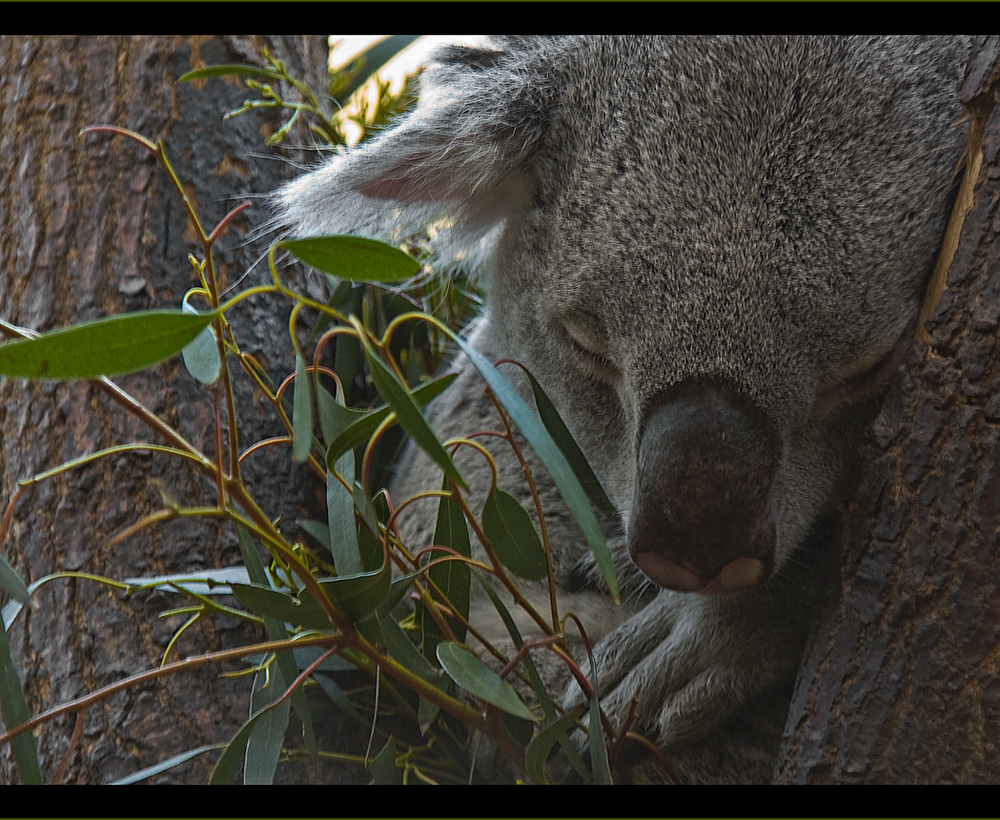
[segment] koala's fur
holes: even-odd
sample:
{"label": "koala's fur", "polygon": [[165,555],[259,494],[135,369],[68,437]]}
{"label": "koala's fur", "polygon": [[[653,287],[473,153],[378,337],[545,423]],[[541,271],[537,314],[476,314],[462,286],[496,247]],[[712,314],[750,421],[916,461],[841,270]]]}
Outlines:
{"label": "koala's fur", "polygon": [[[609,601],[579,531],[540,466],[530,461],[543,498],[564,611],[579,612],[593,641],[603,707],[620,726],[637,696],[637,727],[659,743],[688,782],[767,782],[771,776],[805,634],[821,520],[836,510],[861,432],[873,415],[910,335],[951,203],[951,182],[966,140],[957,97],[971,42],[962,37],[567,37],[496,37],[480,48],[444,47],[426,71],[420,105],[395,128],[290,185],[280,195],[285,223],[297,236],[354,232],[385,238],[448,213],[453,221],[440,237],[455,255],[485,261],[488,308],[474,329],[473,343],[486,357],[518,359],[537,377],[581,445],[623,519],[607,531],[628,595],[620,608]],[[457,359],[458,381],[430,409],[430,419],[444,438],[498,425],[479,378],[465,359]],[[440,471],[412,449],[400,464],[394,498],[439,485]],[[435,505],[426,503],[402,523],[414,545],[431,543]],[[507,449],[496,446],[502,486],[528,500],[519,465]],[[481,496],[491,476],[483,458],[465,454],[458,465]],[[501,640],[497,617],[485,603],[482,627]],[[653,768],[637,765],[635,777],[656,779]],[[583,698],[570,684],[565,703]]]}

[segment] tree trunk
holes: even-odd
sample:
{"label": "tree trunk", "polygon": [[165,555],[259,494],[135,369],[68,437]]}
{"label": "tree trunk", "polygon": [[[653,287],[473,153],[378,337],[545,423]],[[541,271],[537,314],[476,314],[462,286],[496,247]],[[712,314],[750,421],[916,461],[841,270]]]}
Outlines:
{"label": "tree trunk", "polygon": [[[0,37],[0,318],[41,331],[87,319],[157,307],[179,307],[183,293],[199,281],[186,256],[201,253],[181,205],[159,165],[137,143],[119,136],[79,133],[90,124],[114,124],[162,141],[207,230],[250,195],[265,194],[298,171],[291,163],[267,156],[263,138],[281,124],[274,112],[255,112],[222,121],[250,95],[242,83],[225,77],[177,85],[184,72],[209,64],[258,61],[264,45],[315,88],[325,89],[326,37]],[[110,537],[164,505],[163,496],[191,506],[215,503],[215,487],[176,459],[131,453],[96,461],[29,488],[16,508],[2,552],[29,583],[55,571],[79,571],[120,579],[239,565],[242,561],[231,527],[203,519],[181,519],[145,529],[111,548]],[[159,619],[158,613],[187,601],[169,593],[138,593],[129,598],[93,581],[69,579],[45,583],[11,629],[11,640],[33,714],[63,703],[123,677],[156,667],[185,614]],[[247,716],[250,678],[221,678],[230,666],[210,667],[129,689],[88,709],[62,781],[77,783],[110,782],[188,749],[229,740]],[[27,383],[0,380],[0,476],[4,505],[21,479],[115,443],[161,440],[88,383]],[[204,452],[214,454],[212,392],[189,377],[179,358],[117,382]],[[269,516],[282,516],[287,532],[317,500],[317,482],[291,461],[288,448],[272,447],[255,452],[243,463],[247,482]],[[259,298],[231,317],[239,342],[280,380],[294,364],[287,332],[287,304]],[[238,215],[218,245],[216,259],[222,280],[233,284],[267,248],[242,244],[248,228],[268,218],[265,206],[257,206]],[[263,632],[203,619],[180,638],[169,660],[264,639]],[[284,433],[268,406],[254,396],[247,379],[236,377],[241,450],[263,438]],[[66,715],[36,731],[42,770],[50,779],[66,753],[76,720]],[[156,782],[205,782],[217,752],[160,775]],[[17,782],[8,748],[0,750],[0,783]],[[270,281],[265,265],[258,264],[242,285]],[[289,135],[291,145],[311,140],[304,128]]]}
{"label": "tree trunk", "polygon": [[917,342],[873,429],[862,477],[844,523],[841,556],[831,575],[830,591],[801,670],[776,781],[782,783],[997,783],[1000,779],[1000,557],[997,550],[1000,519],[1000,351],[996,350],[1000,315],[1000,268],[995,241],[1000,225],[1000,108],[995,105],[1000,86],[1000,38],[980,39],[961,96],[969,114],[971,157],[981,156],[971,201],[948,272],[947,285],[926,325],[931,340]]}

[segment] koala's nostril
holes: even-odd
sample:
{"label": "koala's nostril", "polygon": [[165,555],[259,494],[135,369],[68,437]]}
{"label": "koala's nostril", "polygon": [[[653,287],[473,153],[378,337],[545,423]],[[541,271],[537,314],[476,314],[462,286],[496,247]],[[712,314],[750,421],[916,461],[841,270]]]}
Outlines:
{"label": "koala's nostril", "polygon": [[755,586],[764,578],[766,571],[764,563],[756,558],[738,558],[725,566],[719,574],[719,581],[723,587],[729,590],[737,590]]}
{"label": "koala's nostril", "polygon": [[655,552],[643,552],[632,556],[636,566],[658,585],[665,588],[685,592],[691,592],[700,590],[705,587],[706,581],[700,579],[693,573]]}

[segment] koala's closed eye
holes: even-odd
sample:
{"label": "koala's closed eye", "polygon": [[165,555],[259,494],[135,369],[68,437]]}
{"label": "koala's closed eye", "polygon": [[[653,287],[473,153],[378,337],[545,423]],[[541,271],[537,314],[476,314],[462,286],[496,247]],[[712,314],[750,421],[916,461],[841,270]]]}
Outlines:
{"label": "koala's closed eye", "polygon": [[595,320],[575,316],[571,318],[563,318],[560,322],[560,334],[573,357],[588,374],[595,378],[606,381],[614,381],[620,378],[620,371],[613,361],[604,336],[598,327]]}

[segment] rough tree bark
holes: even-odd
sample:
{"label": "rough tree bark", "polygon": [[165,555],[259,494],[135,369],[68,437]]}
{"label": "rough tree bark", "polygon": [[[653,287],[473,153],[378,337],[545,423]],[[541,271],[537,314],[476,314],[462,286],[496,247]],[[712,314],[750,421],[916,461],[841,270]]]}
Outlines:
{"label": "rough tree bark", "polygon": [[[229,78],[178,85],[175,79],[192,68],[219,63],[258,61],[264,45],[316,88],[323,88],[327,49],[324,37],[0,37],[0,316],[14,324],[44,330],[91,318],[156,307],[178,307],[185,291],[198,282],[186,255],[201,252],[178,201],[157,163],[132,141],[108,135],[79,135],[87,124],[113,124],[162,140],[208,231],[249,194],[264,194],[298,171],[292,164],[269,155],[262,142],[280,120],[258,112],[223,121],[249,95],[242,83]],[[214,504],[214,487],[179,463],[160,457],[129,454],[96,462],[37,485],[18,503],[3,553],[29,582],[56,571],[71,570],[123,578],[241,564],[232,528],[189,518],[150,528],[110,549],[109,537],[162,506],[161,492],[185,505]],[[22,613],[10,635],[33,713],[158,664],[167,642],[186,616],[158,619],[158,613],[181,602],[167,593],[137,595],[126,601],[100,583],[59,579],[36,592],[38,607]],[[247,715],[249,678],[223,679],[217,667],[137,687],[88,709],[63,782],[106,783],[188,749],[229,740]],[[31,383],[4,381],[0,383],[0,480],[4,506],[17,481],[86,453],[121,442],[158,440],[88,383]],[[191,379],[177,358],[149,372],[120,379],[119,383],[206,453],[213,453],[211,393]],[[288,528],[320,497],[305,470],[291,464],[287,448],[266,448],[247,459],[245,470],[256,497],[271,516],[283,515]],[[231,320],[242,344],[280,379],[294,365],[287,337],[287,305],[256,299]],[[224,281],[235,282],[267,247],[242,243],[249,228],[267,218],[265,207],[240,213],[223,240],[216,260]],[[264,638],[261,632],[205,623],[184,634],[171,659]],[[282,432],[269,408],[253,397],[247,379],[237,379],[241,446]],[[67,750],[76,722],[67,716],[36,732],[43,770],[50,778]],[[160,776],[157,782],[204,782],[217,753]],[[0,783],[18,782],[6,748],[0,751]],[[257,265],[248,282],[268,281],[265,266]],[[304,129],[290,136],[292,145],[310,142]]]}
{"label": "rough tree bark", "polygon": [[969,115],[973,159],[981,135],[981,166],[970,174],[976,186],[948,272],[947,285],[926,325],[931,341],[917,341],[873,429],[861,480],[844,522],[841,557],[831,573],[830,591],[800,673],[776,783],[997,783],[1000,779],[1000,534],[1000,361],[997,340],[1000,323],[1000,261],[995,240],[1000,228],[1000,37],[980,38],[961,93]]}

